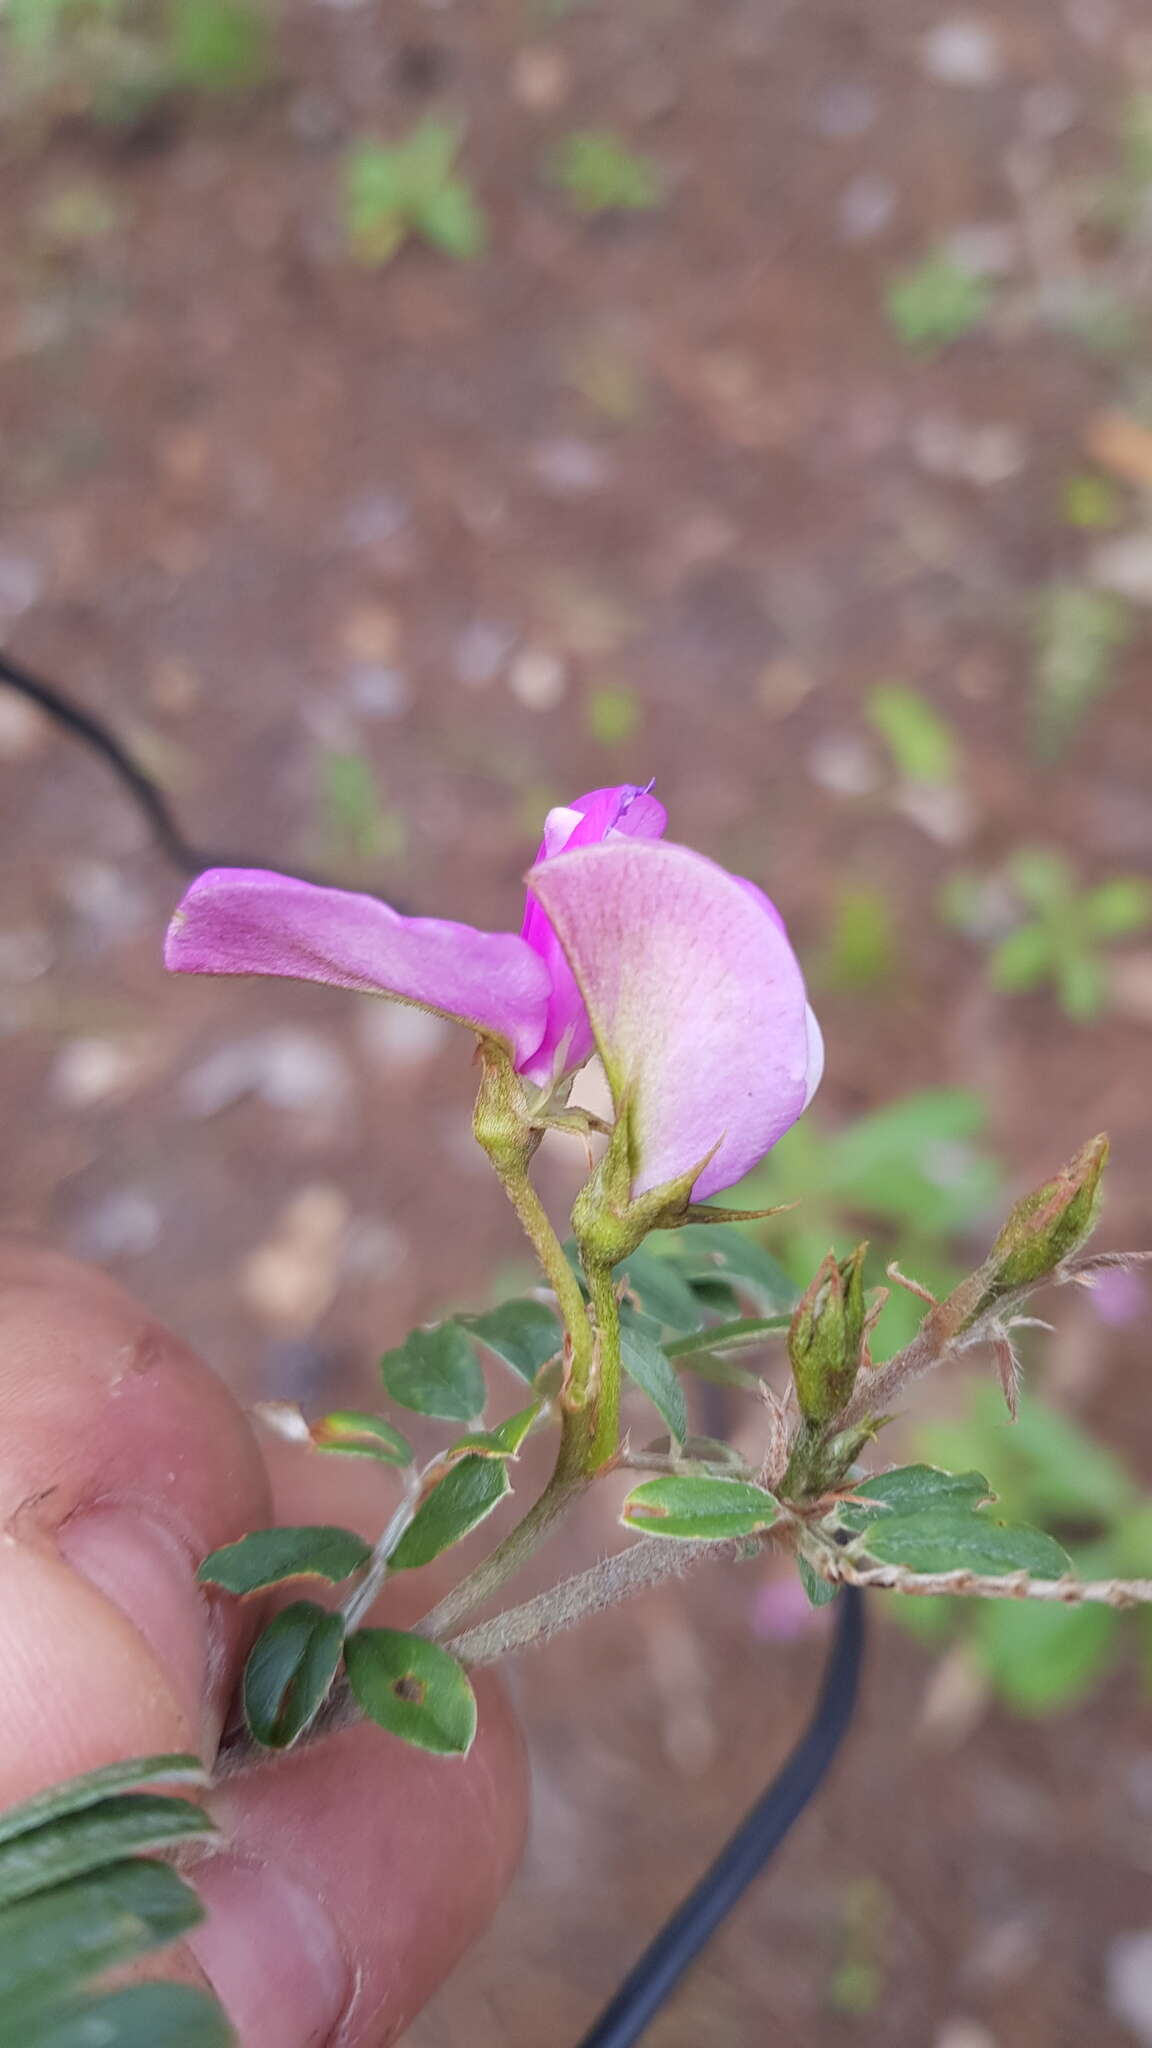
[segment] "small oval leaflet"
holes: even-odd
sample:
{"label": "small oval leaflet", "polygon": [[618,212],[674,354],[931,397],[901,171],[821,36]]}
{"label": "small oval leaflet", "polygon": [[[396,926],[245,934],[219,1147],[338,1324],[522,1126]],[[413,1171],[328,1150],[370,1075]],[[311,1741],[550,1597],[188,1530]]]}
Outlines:
{"label": "small oval leaflet", "polygon": [[292,1745],[312,1722],[329,1692],[342,1658],[344,1627],[342,1617],[308,1602],[296,1602],[283,1609],[256,1640],[245,1667],[243,1686],[244,1711],[252,1735],[265,1747],[279,1749]]}
{"label": "small oval leaflet", "polygon": [[0,2011],[10,2028],[60,2000],[91,1977],[177,1939],[205,1917],[198,1895],[164,1863],[140,1859],[74,1878],[8,1907],[0,1918]]}
{"label": "small oval leaflet", "polygon": [[210,1777],[199,1757],[185,1753],[167,1753],[133,1759],[104,1767],[69,1780],[0,1813],[0,1845],[20,1835],[100,1803],[114,1794],[161,1783],[179,1783],[207,1786]]}
{"label": "small oval leaflet", "polygon": [[371,1557],[371,1546],[352,1531],[329,1525],[271,1528],[252,1533],[211,1553],[200,1565],[197,1576],[202,1583],[215,1584],[232,1593],[242,1595],[297,1577],[316,1576],[337,1584],[365,1566]]}
{"label": "small oval leaflet", "polygon": [[451,1446],[449,1455],[455,1456],[471,1452],[491,1458],[516,1458],[524,1441],[542,1413],[542,1402],[535,1401],[503,1422],[489,1430],[468,1433]]}
{"label": "small oval leaflet", "polygon": [[964,1570],[983,1575],[1003,1576],[1022,1571],[1035,1578],[1058,1579],[1071,1570],[1071,1561],[1058,1543],[1043,1531],[999,1522],[988,1514],[970,1512],[961,1507],[946,1506],[933,1510],[877,1517],[859,1541],[875,1561],[922,1573],[945,1573]]}
{"label": "small oval leaflet", "polygon": [[216,1834],[215,1825],[203,1808],[190,1802],[148,1793],[127,1793],[112,1796],[99,1803],[46,1822],[9,1840],[0,1851],[0,1908],[125,1857]]}
{"label": "small oval leaflet", "polygon": [[477,1339],[528,1383],[534,1382],[537,1374],[560,1350],[563,1338],[562,1328],[552,1310],[531,1298],[510,1300],[490,1312],[460,1317],[460,1324],[473,1338]]}
{"label": "small oval leaflet", "polygon": [[469,1338],[458,1323],[451,1321],[412,1331],[402,1345],[384,1355],[379,1366],[387,1391],[398,1403],[414,1411],[437,1418],[468,1423],[482,1415],[487,1391],[483,1374]]}
{"label": "small oval leaflet", "polygon": [[463,1537],[493,1510],[511,1487],[504,1458],[471,1453],[447,1468],[445,1475],[427,1495],[389,1558],[392,1571],[422,1567]]}
{"label": "small oval leaflet", "polygon": [[647,1482],[634,1489],[624,1504],[622,1519],[626,1525],[653,1535],[693,1540],[724,1540],[749,1535],[769,1528],[777,1518],[778,1504],[770,1493],[746,1482],[708,1476],[672,1475]]}
{"label": "small oval leaflet", "polygon": [[181,1983],[159,1983],[132,1986],[85,2002],[82,2010],[70,2009],[65,2017],[55,2010],[52,2019],[24,2038],[24,2048],[105,2048],[236,2048],[236,2037],[221,2008],[203,1992]]}
{"label": "small oval leaflet", "polygon": [[683,1389],[677,1376],[660,1346],[630,1324],[623,1324],[620,1331],[621,1362],[627,1375],[647,1396],[659,1413],[677,1442],[683,1443],[687,1430],[687,1411]]}
{"label": "small oval leaflet", "polygon": [[399,1631],[373,1628],[354,1632],[346,1643],[346,1664],[352,1692],[365,1713],[379,1725],[409,1743],[441,1755],[466,1755],[475,1736],[477,1713],[474,1693],[462,1666],[446,1651],[426,1639]]}
{"label": "small oval leaflet", "polygon": [[312,1438],[317,1447],[326,1452],[374,1458],[380,1461],[401,1466],[411,1463],[414,1456],[412,1447],[399,1431],[383,1417],[371,1413],[356,1411],[334,1411],[312,1426]]}
{"label": "small oval leaflet", "polygon": [[852,1486],[853,1500],[840,1503],[836,1519],[846,1528],[862,1531],[888,1515],[917,1513],[940,1506],[974,1511],[980,1502],[992,1498],[992,1490],[984,1475],[976,1471],[952,1473],[933,1466],[917,1464],[880,1473]]}

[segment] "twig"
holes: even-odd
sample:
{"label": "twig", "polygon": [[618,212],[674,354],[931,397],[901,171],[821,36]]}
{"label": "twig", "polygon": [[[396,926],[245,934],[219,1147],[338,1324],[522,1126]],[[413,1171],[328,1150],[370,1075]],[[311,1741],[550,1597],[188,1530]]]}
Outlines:
{"label": "twig", "polygon": [[1098,1604],[1121,1609],[1152,1603],[1152,1579],[1080,1581],[1070,1578],[1036,1579],[1023,1572],[995,1576],[978,1574],[965,1569],[939,1573],[913,1573],[900,1566],[855,1567],[846,1557],[830,1556],[821,1574],[831,1582],[841,1581],[852,1586],[894,1591],[905,1595],[1027,1599],[1063,1605]]}
{"label": "twig", "polygon": [[543,1643],[593,1613],[607,1609],[660,1582],[684,1575],[701,1562],[740,1555],[741,1544],[734,1542],[681,1542],[673,1539],[643,1538],[628,1548],[526,1602],[449,1639],[445,1646],[468,1666],[486,1665],[532,1644]]}

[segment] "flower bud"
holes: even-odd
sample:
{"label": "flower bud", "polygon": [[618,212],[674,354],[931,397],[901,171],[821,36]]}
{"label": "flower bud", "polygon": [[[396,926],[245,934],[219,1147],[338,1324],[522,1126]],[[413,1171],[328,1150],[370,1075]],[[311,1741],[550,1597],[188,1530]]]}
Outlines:
{"label": "flower bud", "polygon": [[1109,1139],[1103,1134],[1090,1141],[1046,1184],[1021,1199],[1012,1209],[981,1268],[955,1292],[951,1302],[964,1310],[960,1329],[967,1329],[1001,1300],[1041,1283],[1082,1247],[1094,1227],[1100,1206],[1102,1177],[1109,1153]]}
{"label": "flower bud", "polygon": [[838,1261],[834,1252],[829,1252],[797,1307],[789,1331],[788,1348],[801,1411],[807,1422],[824,1425],[834,1420],[847,1403],[853,1391],[862,1356],[866,1314],[863,1273],[867,1244],[861,1244],[846,1260]]}

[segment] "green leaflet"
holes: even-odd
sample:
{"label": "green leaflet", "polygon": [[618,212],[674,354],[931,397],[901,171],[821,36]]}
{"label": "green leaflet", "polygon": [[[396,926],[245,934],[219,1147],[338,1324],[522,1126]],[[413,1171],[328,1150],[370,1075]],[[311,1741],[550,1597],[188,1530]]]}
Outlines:
{"label": "green leaflet", "polygon": [[562,1328],[554,1312],[545,1305],[530,1298],[511,1300],[486,1313],[459,1317],[459,1325],[472,1337],[477,1339],[529,1384],[533,1383],[539,1370],[560,1351],[563,1339]]}
{"label": "green leaflet", "polygon": [[114,1795],[77,1812],[56,1817],[9,1840],[0,1851],[0,1908],[137,1852],[169,1846],[184,1840],[208,1837],[217,1831],[203,1808],[186,1801],[145,1793]]}
{"label": "green leaflet", "polygon": [[621,1361],[625,1372],[653,1403],[676,1441],[682,1444],[687,1431],[688,1418],[683,1388],[664,1351],[633,1325],[623,1325],[621,1329]]}
{"label": "green leaflet", "polygon": [[403,1344],[380,1359],[380,1370],[387,1390],[394,1400],[411,1410],[437,1418],[468,1423],[482,1415],[486,1396],[484,1377],[469,1338],[459,1324],[451,1321],[412,1331]]}
{"label": "green leaflet", "polygon": [[279,1750],[292,1745],[312,1722],[328,1694],[342,1658],[344,1626],[342,1617],[303,1600],[284,1608],[255,1641],[244,1671],[243,1694],[245,1715],[252,1734],[263,1746]]}
{"label": "green leaflet", "polygon": [[97,1804],[116,1793],[159,1783],[207,1786],[210,1777],[199,1758],[184,1752],[143,1757],[101,1768],[52,1787],[29,1800],[0,1813],[0,1845],[24,1833]]}
{"label": "green leaflet", "polygon": [[964,1570],[997,1577],[1023,1571],[1036,1578],[1058,1579],[1070,1570],[1070,1560],[1057,1542],[1043,1531],[1001,1523],[988,1514],[971,1512],[962,1507],[943,1506],[914,1513],[880,1516],[868,1528],[860,1541],[871,1558],[919,1573],[945,1573]]}
{"label": "green leaflet", "polygon": [[254,1532],[210,1554],[199,1567],[197,1577],[203,1583],[215,1584],[234,1594],[246,1594],[280,1582],[304,1576],[317,1576],[338,1584],[363,1567],[371,1557],[371,1546],[352,1531],[328,1525],[273,1528]]}
{"label": "green leaflet", "polygon": [[393,1572],[423,1566],[463,1537],[493,1510],[511,1488],[505,1459],[471,1453],[447,1468],[445,1475],[427,1495],[393,1552],[389,1563]]}
{"label": "green leaflet", "polygon": [[463,1668],[446,1650],[424,1638],[392,1629],[364,1629],[350,1635],[345,1649],[349,1682],[359,1705],[373,1721],[410,1744],[441,1755],[466,1756],[475,1736],[477,1714],[474,1694]]}
{"label": "green leaflet", "polygon": [[82,2001],[74,2009],[31,2021],[21,2036],[20,2048],[237,2048],[235,2036],[220,2007],[209,1995],[184,1984],[143,1984]]}
{"label": "green leaflet", "polygon": [[699,1540],[721,1540],[749,1535],[770,1527],[776,1518],[778,1505],[771,1493],[745,1482],[708,1476],[672,1475],[651,1480],[635,1488],[625,1502],[621,1517],[625,1525],[655,1536]]}

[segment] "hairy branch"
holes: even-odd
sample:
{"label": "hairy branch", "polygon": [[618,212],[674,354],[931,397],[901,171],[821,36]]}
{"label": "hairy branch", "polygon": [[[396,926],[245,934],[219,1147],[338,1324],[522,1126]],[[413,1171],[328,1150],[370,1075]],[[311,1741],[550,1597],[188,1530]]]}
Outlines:
{"label": "hairy branch", "polygon": [[735,1542],[689,1542],[645,1537],[626,1550],[604,1560],[542,1594],[448,1640],[445,1647],[469,1666],[486,1665],[532,1644],[543,1643],[590,1615],[615,1605],[660,1582],[685,1575],[700,1562],[738,1556],[743,1546]]}
{"label": "hairy branch", "polygon": [[831,1582],[840,1581],[857,1587],[894,1591],[905,1595],[1024,1599],[1044,1601],[1060,1605],[1099,1604],[1121,1609],[1152,1603],[1152,1579],[1079,1581],[1066,1577],[1054,1580],[1032,1578],[1025,1572],[990,1577],[963,1569],[939,1573],[915,1573],[898,1566],[855,1567],[847,1558],[830,1556],[821,1574]]}

